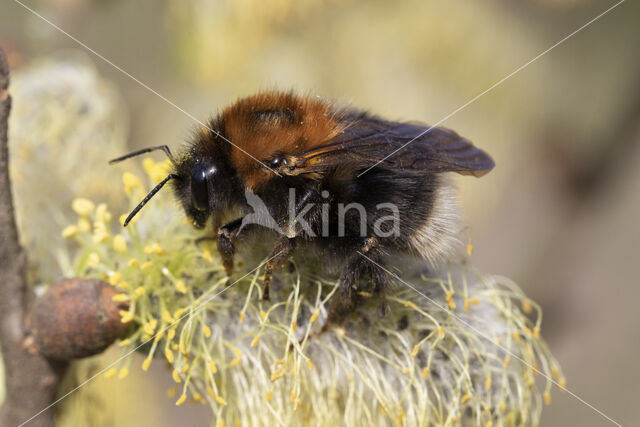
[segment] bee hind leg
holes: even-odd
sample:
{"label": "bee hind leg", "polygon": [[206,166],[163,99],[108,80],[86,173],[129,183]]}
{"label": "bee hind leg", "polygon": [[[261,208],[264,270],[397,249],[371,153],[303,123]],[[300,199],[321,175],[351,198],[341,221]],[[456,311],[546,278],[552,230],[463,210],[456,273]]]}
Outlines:
{"label": "bee hind leg", "polygon": [[381,315],[385,315],[389,309],[386,299],[387,292],[391,285],[388,274],[382,267],[381,257],[382,253],[379,249],[378,242],[375,237],[369,237],[364,242],[362,246],[349,260],[341,275],[338,293],[333,297],[329,307],[327,321],[323,330],[332,325],[339,325],[343,323],[347,316],[363,303],[363,298],[357,292],[353,292],[355,285],[365,276],[369,275],[373,285],[374,294],[378,297]]}

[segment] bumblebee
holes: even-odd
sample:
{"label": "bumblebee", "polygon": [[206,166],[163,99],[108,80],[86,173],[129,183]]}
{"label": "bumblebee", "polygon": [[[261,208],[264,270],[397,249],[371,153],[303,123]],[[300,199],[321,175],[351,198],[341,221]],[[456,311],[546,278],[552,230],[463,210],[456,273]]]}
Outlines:
{"label": "bumblebee", "polygon": [[368,278],[374,291],[380,296],[381,306],[385,308],[384,295],[393,283],[384,267],[393,254],[410,254],[436,265],[452,250],[459,230],[453,189],[446,176],[450,172],[480,177],[495,167],[491,157],[452,130],[415,123],[390,121],[356,109],[339,107],[320,98],[281,92],[266,92],[238,100],[197,130],[192,142],[176,157],[164,146],[146,148],[112,160],[116,162],[155,150],[163,150],[173,162],[173,171],[149,193],[127,218],[125,225],[167,182],[171,182],[176,197],[195,226],[201,228],[211,221],[217,231],[217,244],[227,276],[233,274],[235,250],[240,242],[252,242],[260,229],[269,228],[277,231],[264,273],[263,298],[268,299],[273,271],[283,266],[296,250],[317,249],[326,263],[340,270],[340,291],[330,311],[330,318],[336,319],[354,304],[354,291]]}

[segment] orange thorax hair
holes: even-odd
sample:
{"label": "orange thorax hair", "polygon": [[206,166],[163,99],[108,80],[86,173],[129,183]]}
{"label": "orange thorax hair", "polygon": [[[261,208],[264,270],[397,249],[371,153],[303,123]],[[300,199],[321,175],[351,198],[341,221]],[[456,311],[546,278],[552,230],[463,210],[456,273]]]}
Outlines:
{"label": "orange thorax hair", "polygon": [[240,100],[225,109],[222,114],[227,138],[232,142],[231,155],[232,162],[247,188],[255,190],[277,175],[256,161],[256,159],[266,164],[277,155],[293,155],[323,144],[332,139],[341,132],[343,128],[335,110],[326,102],[318,98],[296,96],[290,93],[269,92],[251,96]]}

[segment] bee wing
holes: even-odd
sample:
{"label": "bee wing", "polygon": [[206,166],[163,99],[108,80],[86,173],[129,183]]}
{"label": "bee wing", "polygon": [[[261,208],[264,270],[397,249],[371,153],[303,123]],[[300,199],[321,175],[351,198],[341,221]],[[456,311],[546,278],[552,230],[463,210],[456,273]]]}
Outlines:
{"label": "bee wing", "polygon": [[495,165],[489,155],[452,130],[420,124],[391,122],[375,118],[365,118],[348,127],[328,144],[294,155],[293,173],[315,173],[347,162],[364,169],[377,165],[385,168],[423,172],[455,172],[479,177],[490,171]]}

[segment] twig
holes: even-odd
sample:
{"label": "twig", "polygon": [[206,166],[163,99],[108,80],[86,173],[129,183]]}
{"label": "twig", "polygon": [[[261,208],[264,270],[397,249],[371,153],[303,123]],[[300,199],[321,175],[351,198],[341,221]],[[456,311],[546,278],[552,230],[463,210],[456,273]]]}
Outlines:
{"label": "twig", "polygon": [[[0,48],[0,341],[4,365],[6,397],[3,405],[0,409],[0,426],[18,426],[46,407],[54,400],[57,387],[64,369],[63,365],[54,364],[29,349],[24,318],[33,295],[27,287],[25,276],[26,255],[18,240],[18,234],[15,221],[9,172],[8,135],[8,121],[11,105],[11,98],[7,92],[9,81],[9,69],[4,52]],[[53,410],[49,410],[30,422],[29,426],[54,426]]]}

